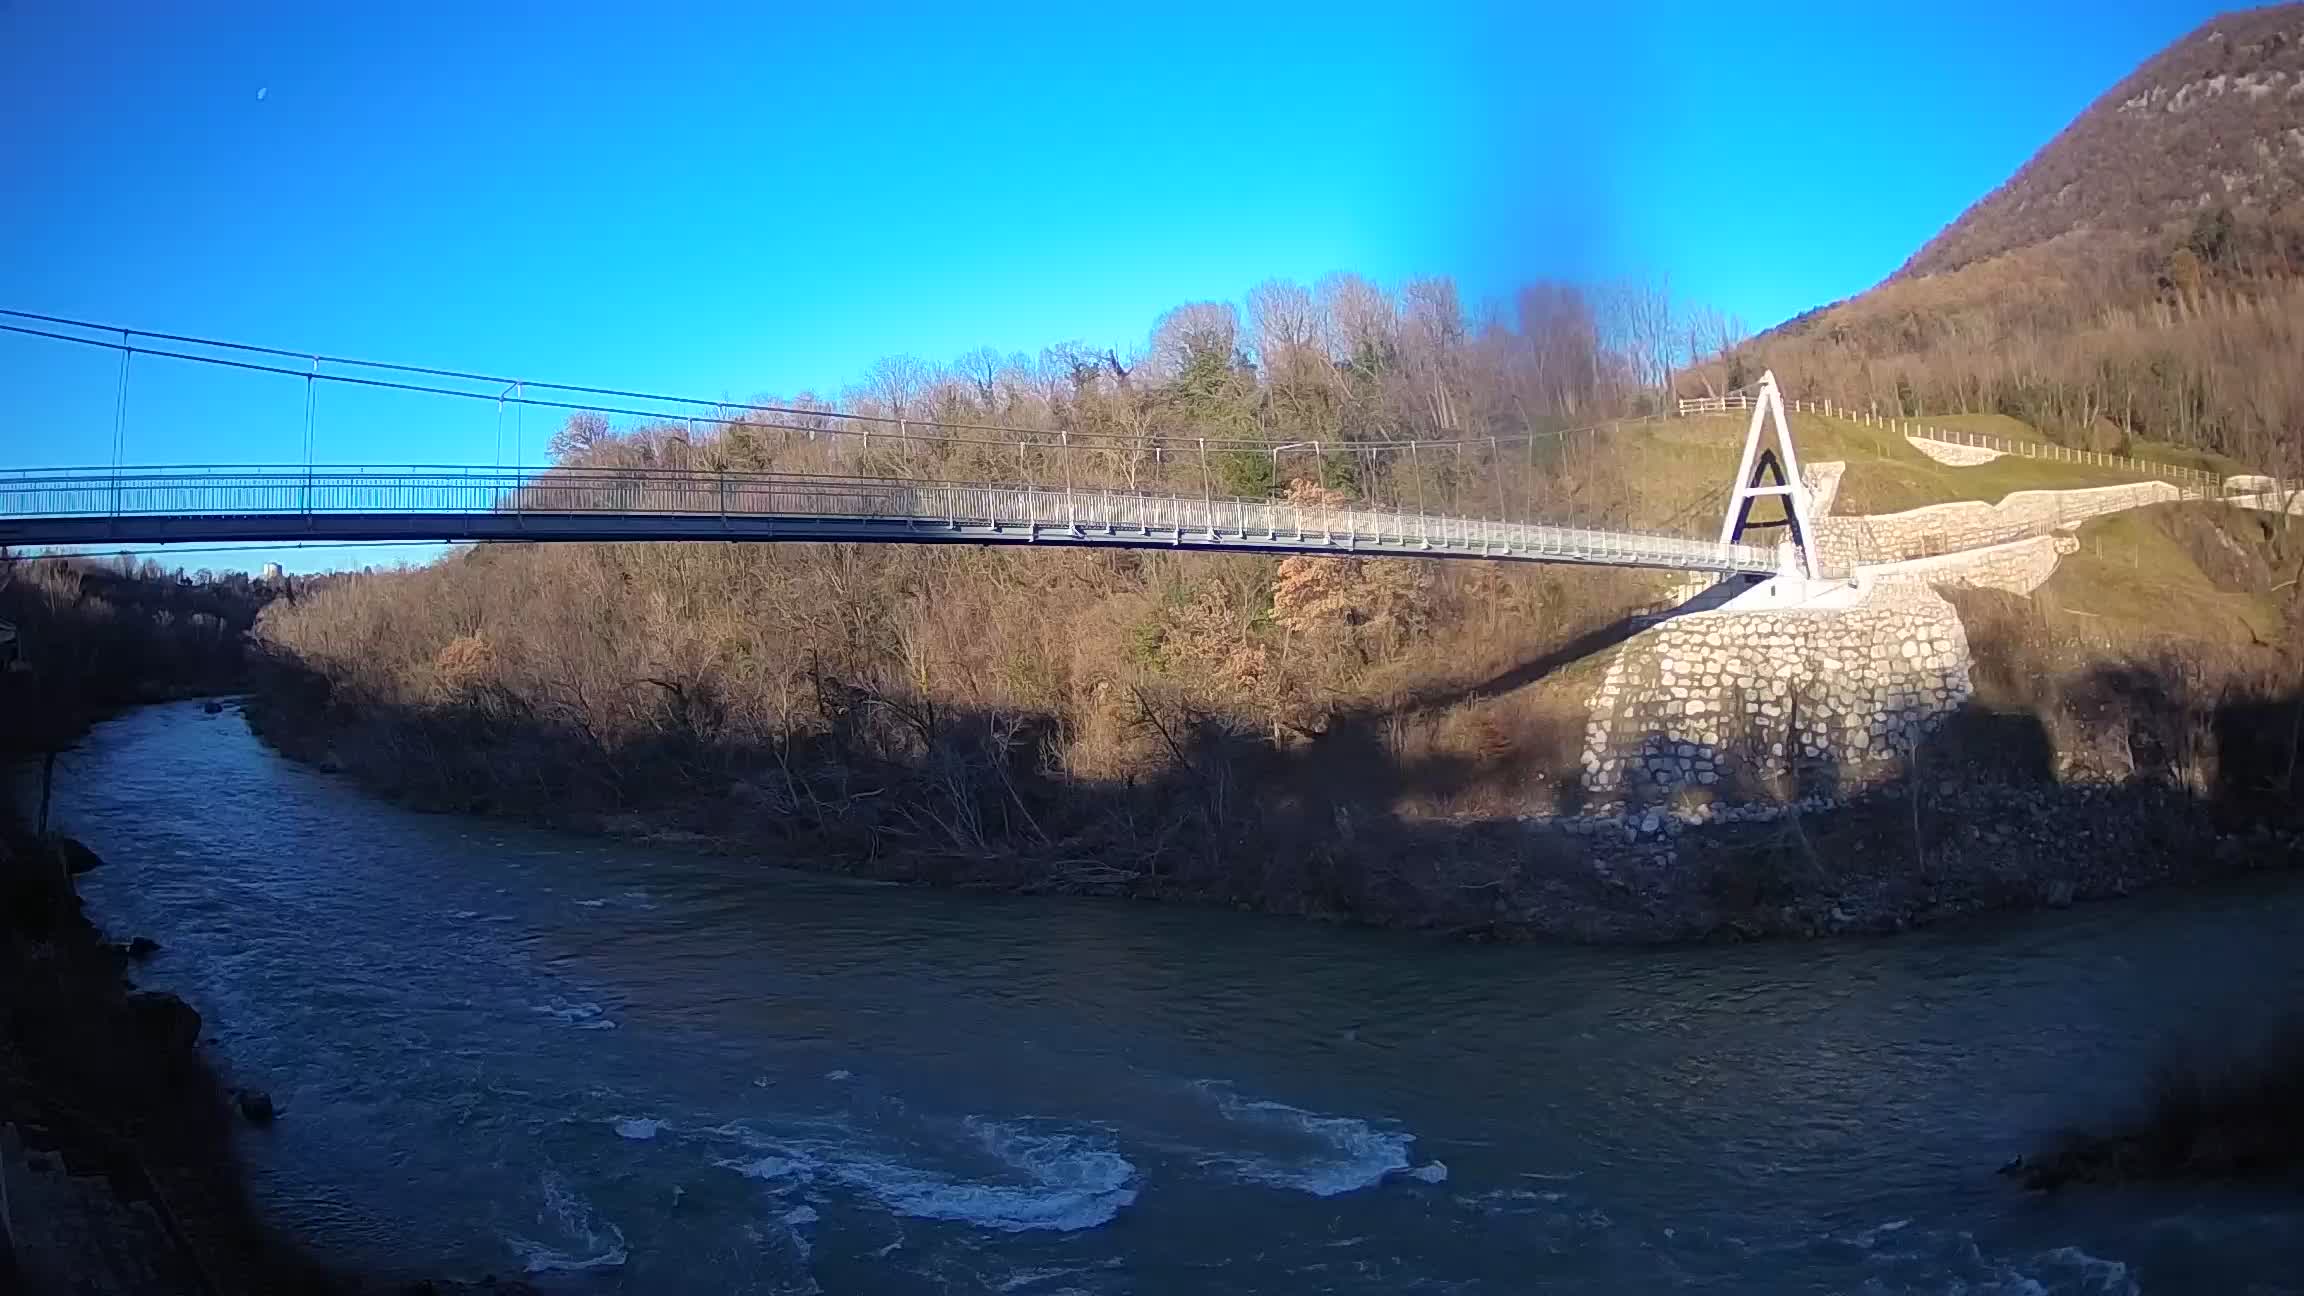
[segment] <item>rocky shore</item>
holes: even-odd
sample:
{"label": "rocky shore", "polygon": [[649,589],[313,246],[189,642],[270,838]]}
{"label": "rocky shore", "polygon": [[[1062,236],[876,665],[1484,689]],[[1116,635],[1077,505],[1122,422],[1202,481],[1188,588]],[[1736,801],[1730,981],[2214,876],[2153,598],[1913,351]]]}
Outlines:
{"label": "rocky shore", "polygon": [[227,1293],[312,1293],[316,1296],[361,1296],[372,1293],[530,1293],[534,1288],[518,1280],[442,1281],[420,1275],[360,1275],[331,1270],[264,1225],[248,1199],[232,1144],[235,1123],[270,1119],[270,1102],[256,1091],[228,1091],[200,1048],[202,1021],[194,1009],[173,995],[135,989],[125,975],[133,960],[157,948],[145,940],[109,941],[86,917],[73,884],[74,875],[102,865],[92,852],[70,839],[38,840],[11,824],[0,828],[0,1290],[38,1296],[220,1296]]}
{"label": "rocky shore", "polygon": [[2300,1019],[2240,1059],[2211,1066],[2196,1060],[2171,1062],[2159,1075],[2144,1113],[2127,1125],[2105,1131],[2069,1130],[2037,1154],[2010,1162],[2001,1172],[2031,1190],[2052,1191],[2072,1186],[2138,1183],[2229,1182],[2283,1183],[2304,1188],[2304,1021]]}
{"label": "rocky shore", "polygon": [[[575,807],[527,819],[550,827],[905,884],[1196,903],[1498,941],[1553,939],[1602,944],[1672,944],[1897,932],[1983,912],[2061,907],[2160,887],[2290,867],[2304,860],[2304,822],[2234,813],[2159,781],[2043,781],[1969,768],[1933,770],[1850,794],[1679,808],[1620,806],[1579,814],[1500,818],[1416,818],[1344,801],[1295,818],[1282,830],[1195,845],[1244,863],[1217,874],[1182,877],[1142,858],[1141,841],[1099,836],[972,855],[904,849],[885,840],[796,832],[768,792],[748,784],[608,813]],[[284,753],[392,797],[393,786],[333,747],[328,729],[259,693],[247,710],[256,733]],[[421,805],[417,808],[488,814],[489,808]]]}
{"label": "rocky shore", "polygon": [[1889,933],[1991,911],[2061,908],[2160,887],[2293,867],[2304,860],[2304,833],[2295,822],[2227,816],[2176,789],[2150,783],[2037,784],[1981,779],[1903,781],[1842,800],[1822,798],[1688,816],[1653,810],[1548,822],[1539,830],[1573,835],[1588,854],[1588,865],[1565,876],[1587,884],[1545,904],[1525,904],[1510,917],[1530,930],[1588,940],[1693,941]]}

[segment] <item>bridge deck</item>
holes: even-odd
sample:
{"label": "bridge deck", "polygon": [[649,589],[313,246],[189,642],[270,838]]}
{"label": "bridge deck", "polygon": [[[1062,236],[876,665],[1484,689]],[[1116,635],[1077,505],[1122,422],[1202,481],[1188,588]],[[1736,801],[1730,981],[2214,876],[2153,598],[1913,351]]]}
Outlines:
{"label": "bridge deck", "polygon": [[0,544],[20,546],[303,540],[580,541],[694,540],[1021,544],[1460,557],[1761,574],[1777,571],[1777,555],[1759,547],[1632,532],[1371,509],[1117,491],[788,475],[560,469],[540,475],[485,469],[329,468],[64,470],[0,475]]}

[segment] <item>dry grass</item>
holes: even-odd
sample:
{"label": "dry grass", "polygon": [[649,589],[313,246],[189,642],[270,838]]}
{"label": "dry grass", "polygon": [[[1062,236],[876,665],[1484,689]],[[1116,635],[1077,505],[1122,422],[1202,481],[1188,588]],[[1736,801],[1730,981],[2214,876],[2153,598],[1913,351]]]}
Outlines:
{"label": "dry grass", "polygon": [[2102,1134],[2073,1131],[2060,1136],[2043,1154],[2014,1163],[2007,1170],[2030,1188],[2050,1190],[2075,1184],[2290,1179],[2304,1173],[2304,1022],[2293,1022],[2270,1036],[2253,1054],[2223,1059],[2194,1047],[2169,1060],[2155,1075],[2144,1114],[2129,1127]]}
{"label": "dry grass", "polygon": [[[1996,502],[2012,492],[2039,489],[2062,490],[2127,483],[2147,479],[2139,472],[2010,456],[1977,466],[1958,467],[1939,463],[1914,448],[1900,432],[1836,417],[1802,413],[1792,416],[1794,441],[1803,463],[1841,462],[1847,465],[1833,510],[1837,516],[1888,513],[1934,504],[1967,500]],[[1688,419],[1673,441],[1656,443],[1656,459],[1672,461],[1658,469],[1678,492],[1692,495],[1708,489],[1717,501],[1722,483],[1732,476],[1746,424],[1727,415]],[[2024,439],[2042,440],[2036,432]]]}
{"label": "dry grass", "polygon": [[2114,632],[2127,638],[2152,637],[2246,646],[2278,644],[2283,636],[2283,609],[2266,557],[2272,554],[2255,516],[2210,504],[2170,504],[2093,519],[2078,530],[2079,551],[2065,558],[2035,597],[2042,619],[2056,632],[2088,639]]}

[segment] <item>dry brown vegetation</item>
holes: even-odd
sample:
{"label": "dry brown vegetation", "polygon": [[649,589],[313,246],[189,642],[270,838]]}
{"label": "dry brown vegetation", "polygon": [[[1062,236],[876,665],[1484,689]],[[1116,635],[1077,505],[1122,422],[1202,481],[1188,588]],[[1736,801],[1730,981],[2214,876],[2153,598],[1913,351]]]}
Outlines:
{"label": "dry brown vegetation", "polygon": [[2291,252],[2274,269],[2255,275],[2218,262],[2192,291],[2167,287],[2159,268],[2171,242],[2105,235],[2063,240],[1922,279],[1898,280],[1763,337],[1726,366],[1737,376],[1771,366],[1793,390],[1827,392],[1901,418],[2000,413],[2023,421],[2070,445],[2182,461],[2168,447],[2208,452],[2258,471],[2293,477],[2304,467],[2304,364],[2304,251]]}
{"label": "dry brown vegetation", "polygon": [[1907,278],[1945,273],[2078,230],[2152,232],[2172,221],[2190,223],[2209,194],[2236,205],[2279,211],[2304,199],[2304,4],[2291,3],[2219,15],[2149,60],[2098,99],[2012,177],[1919,251],[1900,274]]}
{"label": "dry brown vegetation", "polygon": [[236,686],[242,677],[244,637],[262,606],[279,592],[238,574],[189,576],[151,561],[17,558],[0,551],[0,619],[17,627],[22,668],[0,674],[0,754],[51,751],[73,738],[93,715],[109,707]]}
{"label": "dry brown vegetation", "polygon": [[570,808],[682,816],[729,836],[802,842],[858,862],[901,853],[955,876],[1055,885],[1109,881],[1116,871],[1191,888],[1262,882],[1226,877],[1223,856],[1247,849],[1326,848],[1337,836],[1336,814],[1508,807],[1573,763],[1583,718],[1534,715],[1528,694],[1475,702],[1542,671],[1548,650],[1652,597],[1656,583],[1615,573],[1371,560],[843,546],[483,546],[417,572],[364,576],[267,612],[260,631],[282,666],[270,730],[293,744],[296,723],[322,717],[335,760],[420,804],[562,817]]}
{"label": "dry brown vegetation", "polygon": [[[948,547],[667,545],[479,546],[418,571],[349,576],[269,611],[258,632],[276,669],[257,719],[266,732],[425,806],[685,827],[890,875],[1017,885],[1225,895],[1263,906],[1458,921],[1489,903],[1493,878],[1449,851],[1397,849],[1383,839],[1401,825],[1463,814],[1517,815],[1573,785],[1584,717],[1569,691],[1520,688],[1579,658],[1659,598],[1666,576],[1462,562]],[[1679,344],[1667,302],[1654,291],[1531,287],[1510,319],[1468,317],[1445,280],[1410,283],[1396,295],[1339,275],[1313,288],[1269,282],[1250,293],[1248,310],[1194,303],[1163,316],[1140,355],[1055,346],[1035,358],[975,352],[945,368],[889,359],[834,404],[803,395],[728,423],[615,425],[595,413],[569,419],[538,493],[574,470],[691,469],[999,482],[1372,504],[1485,517],[1529,514],[1681,531],[1710,524],[1733,448],[1719,429],[1658,421],[1557,436],[1557,430],[1656,407]],[[1650,466],[1703,461],[1704,480]],[[835,413],[877,417],[869,436]]]}
{"label": "dry brown vegetation", "polygon": [[1740,385],[1770,366],[1797,391],[1827,394],[1898,417],[2008,414],[2075,446],[2167,457],[2166,447],[2217,454],[2257,471],[2304,476],[2304,209],[2304,5],[2291,4],[2216,18],[2114,87],[2004,185],[1966,212],[1888,281],[1861,296],[1812,311],[1690,373],[1683,389],[1709,381]]}
{"label": "dry brown vegetation", "polygon": [[2304,797],[2304,602],[2295,579],[2304,573],[2304,535],[2269,515],[2204,505],[2165,505],[2099,520],[2080,531],[2081,547],[2030,600],[1991,591],[1946,589],[1967,628],[1975,662],[1976,710],[1990,715],[2027,717],[2042,737],[2045,771],[2064,780],[2162,785],[2231,811],[2289,814]]}
{"label": "dry brown vegetation", "polygon": [[[1088,825],[1054,805],[1060,787],[1139,788],[1188,803],[1209,840],[1290,800],[1267,780],[1314,744],[1356,774],[1304,778],[1314,800],[1353,791],[1377,805],[1509,804],[1525,783],[1551,779],[1566,729],[1493,704],[1450,709],[1499,678],[1519,682],[1563,645],[1655,598],[1658,578],[1389,560],[828,547],[677,546],[473,549],[418,573],[360,576],[272,613],[262,634],[281,662],[328,700],[342,759],[424,801],[536,810],[640,807],[727,793],[871,853],[901,845],[967,859],[1070,858],[1082,832],[1113,832],[1110,813]],[[1680,527],[1718,507],[1719,485],[1640,468],[1688,429],[1654,424],[1556,437],[1552,431],[1653,405],[1677,343],[1667,303],[1653,291],[1531,287],[1511,320],[1468,318],[1446,280],[1415,281],[1395,295],[1348,275],[1309,288],[1274,281],[1252,291],[1246,321],[1229,305],[1196,302],[1163,316],[1139,356],[1058,345],[1033,358],[975,352],[940,370],[903,357],[880,363],[838,406],[902,424],[844,434],[830,404],[804,396],[729,424],[613,426],[598,414],[574,416],[552,445],[563,466],[798,472],[1236,495]],[[1445,760],[1483,772],[1406,778],[1397,767]],[[1153,861],[1172,851],[1158,832],[1134,835]]]}

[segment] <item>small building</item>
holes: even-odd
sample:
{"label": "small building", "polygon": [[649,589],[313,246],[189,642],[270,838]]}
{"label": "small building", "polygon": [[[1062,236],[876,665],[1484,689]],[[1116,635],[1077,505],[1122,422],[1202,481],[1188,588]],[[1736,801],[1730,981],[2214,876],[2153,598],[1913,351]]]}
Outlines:
{"label": "small building", "polygon": [[277,561],[264,563],[261,569],[261,580],[267,583],[276,584],[283,582],[284,574],[281,566]]}

